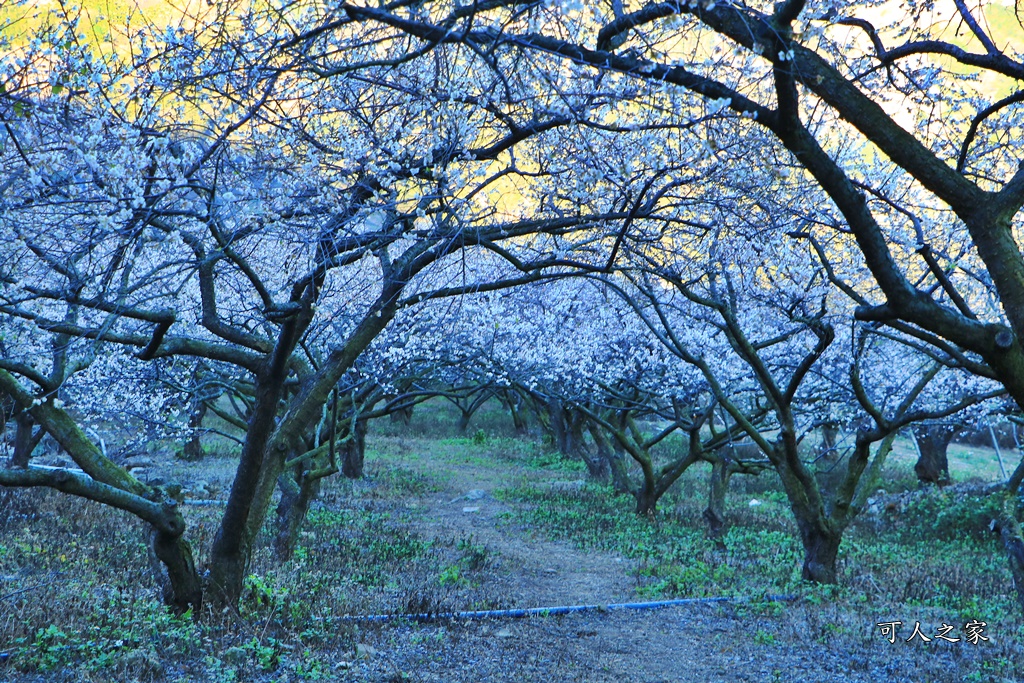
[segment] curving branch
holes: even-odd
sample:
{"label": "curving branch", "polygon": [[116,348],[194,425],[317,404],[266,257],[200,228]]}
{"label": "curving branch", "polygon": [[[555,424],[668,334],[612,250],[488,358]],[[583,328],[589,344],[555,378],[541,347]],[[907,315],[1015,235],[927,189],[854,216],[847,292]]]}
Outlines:
{"label": "curving branch", "polygon": [[987,119],[1004,108],[1013,104],[1024,102],[1024,90],[1020,90],[1000,100],[979,112],[974,116],[962,143],[957,162],[957,172],[964,173],[969,149],[977,134],[980,125]]}
{"label": "curving branch", "polygon": [[59,468],[51,469],[31,466],[26,469],[0,469],[0,486],[13,487],[47,487],[117,508],[128,512],[149,523],[162,533],[178,538],[185,531],[185,524],[173,501],[156,502],[117,487],[105,484],[85,475]]}

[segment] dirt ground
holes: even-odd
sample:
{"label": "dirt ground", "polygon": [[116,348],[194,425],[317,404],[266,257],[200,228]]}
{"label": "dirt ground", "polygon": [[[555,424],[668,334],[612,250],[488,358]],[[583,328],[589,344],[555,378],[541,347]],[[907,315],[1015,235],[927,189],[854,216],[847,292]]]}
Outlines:
{"label": "dirt ground", "polygon": [[[654,610],[597,611],[556,617],[475,620],[425,624],[377,624],[361,626],[360,638],[376,651],[371,657],[356,660],[344,671],[345,679],[375,681],[619,681],[654,682],[735,680],[740,681],[874,682],[990,681],[1006,683],[1010,680],[985,675],[985,659],[996,651],[985,644],[887,641],[872,620],[797,602],[775,617],[756,616],[734,604],[698,604]],[[493,468],[462,464],[457,467],[413,457],[400,465],[439,476],[447,488],[428,496],[404,501],[417,532],[426,538],[468,536],[487,546],[491,559],[485,581],[487,594],[499,596],[501,603],[520,608],[637,601],[636,583],[629,560],[606,553],[582,552],[567,543],[543,540],[533,530],[507,522],[512,505],[495,499],[492,491],[526,474],[514,467]],[[856,635],[821,644],[801,633],[808,620],[834,619],[849,626],[851,619],[864,621]],[[557,482],[557,475],[548,485],[572,486],[574,481]]]}
{"label": "dirt ground", "polygon": [[[399,620],[354,625],[336,614],[338,642],[359,643],[359,652],[320,649],[316,654],[325,668],[314,678],[241,666],[224,675],[201,661],[161,661],[148,678],[111,674],[110,681],[268,682],[289,683],[302,680],[475,683],[495,681],[685,682],[737,681],[752,682],[974,682],[1009,683],[1012,679],[992,675],[991,670],[1009,670],[996,661],[1020,650],[993,631],[987,644],[887,641],[875,623],[894,618],[889,614],[873,614],[869,608],[856,611],[800,599],[773,610],[732,603],[703,603],[652,610],[611,610],[522,619],[449,620],[421,623]],[[371,462],[370,476],[361,482],[330,481],[316,508],[340,511],[359,505],[385,511],[425,541],[471,539],[474,546],[486,548],[486,563],[473,574],[473,589],[455,598],[506,608],[600,605],[641,600],[632,561],[612,553],[582,551],[569,542],[553,542],[514,513],[526,504],[509,502],[496,491],[523,484],[572,490],[582,483],[572,474],[499,459],[450,457],[399,441],[382,445],[389,455]],[[224,499],[233,472],[230,458],[205,460],[201,470],[180,462],[168,463],[156,473],[207,491],[212,499]],[[433,484],[396,498],[384,484],[386,472],[414,472]],[[0,683],[35,683],[78,680],[73,672],[20,674],[0,668]],[[922,609],[916,613],[896,616],[907,623],[943,618]],[[820,638],[832,623],[836,637]]]}

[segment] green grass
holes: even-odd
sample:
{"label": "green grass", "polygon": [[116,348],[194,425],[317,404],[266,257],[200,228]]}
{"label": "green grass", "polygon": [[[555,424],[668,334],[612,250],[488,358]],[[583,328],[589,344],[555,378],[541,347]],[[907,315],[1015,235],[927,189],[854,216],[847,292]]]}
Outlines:
{"label": "green grass", "polygon": [[[204,612],[201,622],[172,618],[162,605],[148,566],[143,528],[125,514],[54,493],[0,491],[0,576],[25,577],[16,587],[41,584],[4,607],[17,616],[0,622],[0,649],[13,655],[7,669],[46,677],[61,671],[85,681],[174,678],[169,668],[188,661],[193,680],[331,680],[331,653],[349,652],[359,637],[356,630],[338,627],[336,616],[348,613],[415,612],[510,607],[500,581],[492,581],[497,551],[470,537],[424,537],[416,531],[416,512],[425,500],[459,487],[467,470],[497,486],[492,494],[510,508],[501,523],[540,537],[563,540],[587,552],[608,552],[627,559],[638,597],[650,598],[797,594],[797,604],[760,603],[729,606],[732,616],[760,619],[749,637],[768,648],[795,640],[840,645],[858,637],[872,643],[874,622],[887,618],[953,623],[982,619],[999,640],[983,670],[987,677],[1009,676],[1020,657],[1013,640],[1024,637],[1002,548],[985,526],[992,513],[986,500],[949,490],[909,496],[896,514],[858,522],[847,532],[839,559],[840,584],[833,587],[807,585],[799,579],[802,551],[787,500],[770,470],[757,477],[733,477],[727,508],[729,527],[719,544],[709,539],[700,516],[707,496],[707,465],[693,466],[663,499],[654,520],[634,515],[632,499],[593,483],[555,487],[552,483],[585,480],[585,467],[534,442],[509,435],[494,415],[495,432],[475,427],[465,436],[435,425],[433,436],[397,430],[383,436],[372,432],[364,481],[328,480],[309,514],[291,561],[277,564],[269,549],[270,529],[259,537],[239,614]],[[954,446],[950,462],[964,478],[991,476],[995,464],[991,450]],[[198,558],[206,557],[219,513],[217,508],[187,508],[189,535]],[[916,490],[909,442],[899,444],[883,487],[890,492]],[[223,455],[189,465],[192,475],[212,479],[231,463]],[[421,413],[423,420],[443,417],[443,407]],[[167,456],[175,471],[189,468]]]}
{"label": "green grass", "polygon": [[755,593],[778,593],[793,589],[799,577],[799,544],[791,533],[735,526],[723,537],[724,549],[708,538],[705,530],[675,511],[664,511],[653,520],[632,513],[632,500],[627,496],[615,496],[599,485],[588,484],[576,490],[564,491],[524,486],[496,491],[495,496],[501,500],[529,504],[509,515],[509,521],[528,526],[544,536],[570,542],[580,549],[613,552],[635,561],[638,594],[647,597],[700,597],[721,595],[740,596]]}
{"label": "green grass", "polygon": [[647,597],[755,596],[770,593],[790,593],[856,608],[869,603],[910,611],[916,607],[934,608],[956,618],[1015,624],[1018,615],[1008,568],[996,539],[980,530],[984,512],[977,500],[943,501],[941,491],[908,507],[902,524],[878,533],[866,525],[853,527],[846,535],[839,557],[840,584],[836,587],[813,586],[800,580],[803,553],[783,495],[769,490],[757,495],[762,505],[750,508],[746,497],[733,495],[728,514],[732,522],[719,545],[709,540],[698,516],[699,502],[678,500],[652,520],[631,513],[631,499],[613,495],[605,488],[591,483],[578,490],[568,491],[525,485],[495,492],[501,500],[524,504],[508,515],[507,522],[528,527],[543,537],[568,541],[580,549],[612,552],[633,560],[638,594]]}
{"label": "green grass", "polygon": [[[391,501],[432,493],[444,488],[430,475],[401,467],[372,468],[366,482],[331,481],[309,514],[292,559],[281,564],[272,558],[269,529],[259,537],[238,613],[205,611],[200,621],[172,616],[162,603],[148,567],[143,530],[133,519],[119,512],[70,497],[36,491],[0,491],[6,516],[0,520],[0,575],[31,577],[16,586],[40,585],[4,605],[9,618],[0,622],[0,650],[10,655],[5,671],[44,675],[55,672],[84,681],[160,679],[179,661],[188,662],[194,681],[239,681],[268,676],[267,680],[328,680],[336,673],[321,662],[353,648],[357,632],[339,627],[335,617],[349,613],[374,613],[502,607],[501,597],[481,584],[494,552],[471,537],[425,538],[412,529],[408,510]],[[216,508],[188,508],[189,534],[199,558],[205,557],[216,520]]]}
{"label": "green grass", "polygon": [[[974,480],[993,481],[1002,480],[1002,475],[995,452],[992,448],[956,443],[949,445],[948,457],[951,480],[955,483]],[[907,488],[917,488],[916,477],[913,472],[913,466],[917,459],[917,453],[913,442],[907,438],[900,438],[895,441],[893,449],[886,462],[885,488],[890,491],[902,489],[893,486],[893,480],[905,484]],[[1013,450],[1003,448],[1002,457],[1007,473],[1011,472],[1020,459],[1021,455]]]}

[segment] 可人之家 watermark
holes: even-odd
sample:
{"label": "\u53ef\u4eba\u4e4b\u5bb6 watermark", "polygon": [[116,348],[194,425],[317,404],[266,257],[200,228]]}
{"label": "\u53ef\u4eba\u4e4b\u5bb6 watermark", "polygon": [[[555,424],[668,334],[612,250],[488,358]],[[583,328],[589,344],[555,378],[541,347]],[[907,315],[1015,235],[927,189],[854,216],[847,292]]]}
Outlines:
{"label": "\u53ef\u4eba\u4e4b\u5bb6 watermark", "polygon": [[922,629],[920,622],[915,621],[912,632],[909,637],[903,638],[900,632],[903,621],[880,622],[875,625],[880,629],[881,635],[891,643],[895,643],[897,639],[912,642],[917,640],[921,642],[944,641],[955,643],[962,641],[977,645],[990,639],[984,633],[986,622],[972,620],[964,625],[961,632],[954,631],[954,626],[944,623],[929,635]]}

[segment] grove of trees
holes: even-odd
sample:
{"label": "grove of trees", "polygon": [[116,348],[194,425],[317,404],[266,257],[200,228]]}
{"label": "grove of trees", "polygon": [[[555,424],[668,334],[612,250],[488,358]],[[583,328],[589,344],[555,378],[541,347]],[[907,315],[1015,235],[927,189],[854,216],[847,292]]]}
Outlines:
{"label": "grove of trees", "polygon": [[[165,567],[165,600],[179,611],[239,601],[255,540],[276,500],[277,550],[284,561],[324,476],[361,476],[365,435],[377,418],[405,419],[423,399],[442,396],[459,406],[465,427],[485,400],[500,400],[520,428],[539,423],[557,449],[584,460],[591,475],[632,496],[636,514],[656,515],[658,501],[689,467],[709,464],[707,531],[721,535],[729,479],[736,475],[774,476],[787,496],[804,550],[803,579],[832,584],[843,534],[878,486],[896,434],[915,428],[920,444],[946,419],[974,425],[1024,407],[1024,262],[1019,246],[1024,173],[1019,147],[1024,56],[964,0],[919,3],[895,13],[881,2],[447,2],[324,5],[302,1],[189,6],[172,24],[107,20],[64,4],[48,12],[8,7],[0,63],[0,394],[12,458],[0,471],[3,487],[48,487],[125,510],[152,528],[152,550]],[[214,417],[239,444],[238,466],[209,556],[196,559],[172,485],[150,485],[132,475],[124,462],[152,439],[173,439],[186,459],[199,457]],[[1002,497],[999,531],[1024,606],[1024,547],[1016,512],[1024,463],[989,495]],[[75,470],[32,464],[46,434],[76,462]],[[942,465],[922,459],[921,480],[941,480]]]}

